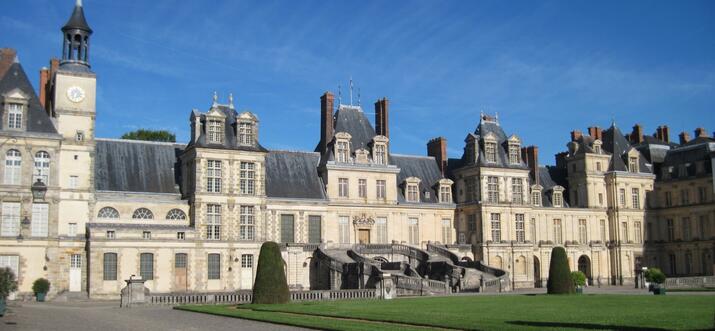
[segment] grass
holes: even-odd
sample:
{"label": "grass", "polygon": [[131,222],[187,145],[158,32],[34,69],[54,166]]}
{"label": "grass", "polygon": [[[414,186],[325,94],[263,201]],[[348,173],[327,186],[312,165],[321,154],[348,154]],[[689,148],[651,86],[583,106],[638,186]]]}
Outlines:
{"label": "grass", "polygon": [[235,306],[184,306],[180,309],[313,328],[338,330],[389,329],[424,329],[424,326],[456,329],[475,330],[512,329],[516,330],[552,328],[565,329],[628,329],[632,330],[683,329],[710,329],[714,327],[715,296],[594,295],[572,295],[558,296],[536,295],[504,295],[500,296],[470,296],[347,301],[329,302],[314,302],[272,305],[241,305],[237,310]]}

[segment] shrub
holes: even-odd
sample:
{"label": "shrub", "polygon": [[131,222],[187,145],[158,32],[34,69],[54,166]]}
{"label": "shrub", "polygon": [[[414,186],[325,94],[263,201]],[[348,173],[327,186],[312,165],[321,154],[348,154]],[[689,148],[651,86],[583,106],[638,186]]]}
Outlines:
{"label": "shrub", "polygon": [[577,287],[581,287],[585,285],[586,283],[586,277],[584,273],[580,271],[574,271],[570,273],[573,284]]}
{"label": "shrub", "polygon": [[7,298],[11,292],[17,291],[17,282],[15,276],[13,272],[10,268],[0,268],[0,299]]}
{"label": "shrub", "polygon": [[549,274],[547,285],[547,294],[570,294],[575,292],[574,284],[571,277],[566,254],[564,247],[554,247],[552,250],[550,263]]}
{"label": "shrub", "polygon": [[645,272],[645,277],[646,281],[653,283],[660,284],[664,283],[666,278],[665,274],[658,268],[648,268]]}
{"label": "shrub", "polygon": [[47,279],[43,278],[38,278],[40,279],[35,280],[33,284],[32,289],[35,294],[40,293],[49,293],[50,283]]}
{"label": "shrub", "polygon": [[265,304],[286,303],[290,301],[290,294],[285,275],[284,262],[281,256],[280,248],[278,244],[274,242],[265,242],[261,247],[258,262],[256,277],[253,289],[253,294],[252,303],[261,304]]}

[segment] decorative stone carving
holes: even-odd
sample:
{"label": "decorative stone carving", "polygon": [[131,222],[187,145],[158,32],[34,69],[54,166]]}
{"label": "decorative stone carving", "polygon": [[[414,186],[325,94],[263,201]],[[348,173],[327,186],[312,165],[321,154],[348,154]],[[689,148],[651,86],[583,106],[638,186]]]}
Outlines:
{"label": "decorative stone carving", "polygon": [[375,222],[374,218],[365,214],[364,214],[360,216],[354,216],[353,219],[353,224],[357,227],[372,227],[375,223]]}

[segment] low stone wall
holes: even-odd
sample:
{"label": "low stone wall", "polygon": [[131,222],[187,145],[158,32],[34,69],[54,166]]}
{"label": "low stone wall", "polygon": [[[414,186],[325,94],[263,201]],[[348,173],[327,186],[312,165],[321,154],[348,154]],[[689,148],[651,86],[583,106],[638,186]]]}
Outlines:
{"label": "low stone wall", "polygon": [[[122,306],[151,305],[174,305],[197,304],[244,304],[251,303],[252,299],[252,291],[235,291],[233,292],[203,293],[177,293],[155,294],[147,294],[143,303],[139,302],[133,302],[127,305]],[[340,300],[369,299],[375,299],[379,298],[379,292],[375,289],[357,289],[355,290],[337,290],[315,291],[295,291],[291,292],[291,301],[317,301]]]}
{"label": "low stone wall", "polygon": [[667,278],[665,282],[665,287],[670,289],[687,288],[715,288],[715,276],[700,276],[698,277],[687,277]]}

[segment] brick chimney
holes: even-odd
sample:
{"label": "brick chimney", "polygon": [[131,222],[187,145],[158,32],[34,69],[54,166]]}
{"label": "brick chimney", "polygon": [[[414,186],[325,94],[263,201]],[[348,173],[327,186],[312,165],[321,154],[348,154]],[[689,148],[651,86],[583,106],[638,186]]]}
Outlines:
{"label": "brick chimney", "polygon": [[640,143],[644,141],[643,129],[641,125],[636,123],[633,127],[633,131],[630,135],[630,142],[634,144]]}
{"label": "brick chimney", "polygon": [[702,137],[706,138],[707,136],[707,131],[702,127],[698,127],[700,128],[696,128],[694,132],[695,134],[694,138]]}
{"label": "brick chimney", "polygon": [[389,100],[384,97],[375,102],[375,130],[377,135],[382,135],[389,138]]}
{"label": "brick chimney", "polygon": [[602,140],[602,128],[596,126],[594,127],[589,127],[588,129],[589,135],[596,139]]}
{"label": "brick chimney", "polygon": [[2,78],[5,73],[14,62],[17,54],[15,49],[9,48],[0,48],[0,78]]}
{"label": "brick chimney", "polygon": [[555,154],[556,167],[561,169],[565,169],[567,168],[566,157],[568,156],[568,152],[560,152],[562,153]]}
{"label": "brick chimney", "polygon": [[679,141],[681,145],[684,144],[688,143],[690,140],[689,134],[686,132],[684,131],[679,134]]}
{"label": "brick chimney", "polygon": [[334,98],[333,94],[329,92],[325,92],[321,97],[321,125],[320,148],[320,152],[323,153],[326,151],[327,145],[332,138],[334,133],[333,123],[333,116]]}
{"label": "brick chimney", "polygon": [[538,152],[538,146],[528,146],[521,149],[522,154],[522,158],[527,164],[530,170],[530,175],[534,180],[533,184],[539,185],[539,175]]}
{"label": "brick chimney", "polygon": [[581,139],[582,137],[582,132],[579,130],[575,130],[571,132],[571,141],[576,141]]}
{"label": "brick chimney", "polygon": [[52,83],[51,81],[59,66],[59,60],[55,58],[50,60],[50,68],[44,67],[40,70],[40,77],[38,89],[39,89],[39,97],[41,105],[45,108],[46,112],[51,116],[51,109],[52,107],[51,102],[52,94],[51,96]]}
{"label": "brick chimney", "polygon": [[442,175],[444,178],[448,160],[447,155],[447,139],[441,136],[436,138],[431,139],[427,144],[427,154],[435,158]]}

